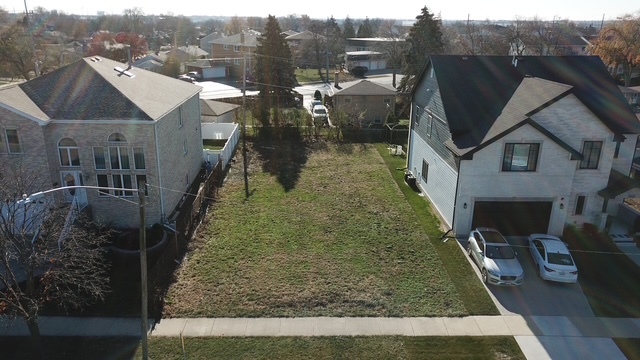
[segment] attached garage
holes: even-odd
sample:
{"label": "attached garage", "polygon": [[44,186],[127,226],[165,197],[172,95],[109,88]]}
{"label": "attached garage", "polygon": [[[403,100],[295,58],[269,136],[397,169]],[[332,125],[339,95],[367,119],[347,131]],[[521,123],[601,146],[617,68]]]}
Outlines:
{"label": "attached garage", "polygon": [[481,227],[494,227],[504,235],[509,236],[527,236],[533,233],[548,233],[551,215],[552,205],[552,201],[475,201],[474,206],[472,228]]}

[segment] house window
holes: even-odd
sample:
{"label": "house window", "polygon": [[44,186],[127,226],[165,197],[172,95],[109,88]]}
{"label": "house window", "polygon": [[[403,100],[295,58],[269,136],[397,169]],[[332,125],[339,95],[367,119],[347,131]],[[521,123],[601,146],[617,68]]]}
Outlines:
{"label": "house window", "polygon": [[106,168],[106,164],[105,151],[104,147],[93,147],[94,161],[96,171],[97,170],[105,170]]}
{"label": "house window", "polygon": [[61,167],[74,167],[80,166],[79,153],[77,145],[74,140],[67,138],[63,138],[58,142],[58,146],[59,158]]}
{"label": "house window", "polygon": [[614,154],[614,159],[617,159],[619,156],[620,149],[621,145],[621,143],[622,142],[618,141],[614,144],[616,144]]}
{"label": "house window", "polygon": [[142,170],[146,169],[146,165],[145,161],[144,152],[142,147],[135,147],[133,148],[134,160],[134,166],[136,170]]}
{"label": "house window", "polygon": [[382,119],[380,115],[375,115],[374,118],[374,123],[376,124],[380,124],[382,123]]}
{"label": "house window", "polygon": [[[108,180],[108,176],[105,174],[98,174],[97,176],[96,174],[97,180],[97,186],[103,188],[107,188],[109,187]],[[99,189],[98,192],[99,192],[99,196],[108,196],[110,192],[106,189]]]}
{"label": "house window", "polygon": [[109,149],[110,163],[111,169],[116,170],[130,169],[129,156],[129,152],[127,147],[110,146]]}
{"label": "house window", "polygon": [[227,63],[231,63],[231,59],[227,57],[225,59],[226,64]]}
{"label": "house window", "polygon": [[18,135],[18,131],[14,129],[6,129],[5,132],[6,137],[7,141],[8,152],[11,154],[15,154],[22,153],[20,141]]}
{"label": "house window", "polygon": [[423,159],[421,175],[422,178],[425,183],[426,184],[428,180],[428,176],[429,164]]}
{"label": "house window", "polygon": [[128,189],[126,190],[114,190],[114,195],[119,196],[133,196],[133,188],[131,179],[131,175],[125,174],[114,174],[112,176],[113,184],[113,188]]}
{"label": "house window", "polygon": [[536,171],[537,165],[537,161],[539,150],[539,144],[535,143],[505,143],[505,148],[502,167],[502,171]]}
{"label": "house window", "polygon": [[240,65],[241,63],[239,58],[235,58],[237,59],[234,59],[234,64],[236,65]]}
{"label": "house window", "polygon": [[416,126],[419,125],[420,115],[420,107],[418,106],[416,106],[415,115],[415,122]]}
{"label": "house window", "polygon": [[391,99],[389,98],[391,97],[384,97],[383,101],[385,104],[389,104]]}
{"label": "house window", "polygon": [[240,52],[241,50],[241,46],[239,46],[235,45],[234,48],[234,52]]}
{"label": "house window", "polygon": [[126,138],[122,134],[118,133],[114,133],[109,136],[108,140],[110,144],[109,148],[109,156],[111,169],[116,170],[130,169],[129,150],[126,146]]}
{"label": "house window", "polygon": [[351,98],[349,97],[345,97],[344,100],[345,104],[351,103]]}
{"label": "house window", "polygon": [[223,45],[223,47],[224,50],[229,50],[230,48],[231,47],[227,44]]}
{"label": "house window", "polygon": [[576,200],[575,212],[573,213],[576,215],[581,215],[583,214],[586,198],[587,197],[583,195],[579,195]]}
{"label": "house window", "polygon": [[433,121],[433,117],[430,113],[427,117],[427,136],[430,137],[431,137],[432,131]]}
{"label": "house window", "polygon": [[580,164],[580,169],[597,169],[599,164],[599,158],[601,153],[603,142],[601,141],[585,141],[583,147],[583,159]]}

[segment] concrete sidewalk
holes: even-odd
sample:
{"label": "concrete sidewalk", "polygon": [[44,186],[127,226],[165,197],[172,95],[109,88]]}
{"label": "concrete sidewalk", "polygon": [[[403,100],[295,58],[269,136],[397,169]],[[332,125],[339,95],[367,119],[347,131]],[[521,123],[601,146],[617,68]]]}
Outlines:
{"label": "concrete sidewalk", "polygon": [[[151,337],[237,337],[266,336],[278,337],[287,336],[513,336],[528,359],[578,359],[591,358],[626,359],[611,338],[640,338],[640,319],[554,316],[511,316],[475,316],[452,318],[437,317],[391,318],[318,317],[306,318],[189,318],[163,319],[156,325],[151,319],[149,333]],[[43,336],[140,336],[141,324],[140,318],[40,317],[40,328]],[[0,318],[0,336],[28,336],[28,331],[24,321]]]}

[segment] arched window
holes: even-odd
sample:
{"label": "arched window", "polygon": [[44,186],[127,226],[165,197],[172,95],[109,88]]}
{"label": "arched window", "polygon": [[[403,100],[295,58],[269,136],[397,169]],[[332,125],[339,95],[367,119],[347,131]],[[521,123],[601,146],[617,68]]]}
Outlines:
{"label": "arched window", "polygon": [[76,167],[80,166],[79,153],[77,145],[74,140],[68,138],[64,138],[58,141],[58,146],[60,165],[63,167]]}
{"label": "arched window", "polygon": [[108,137],[108,141],[111,142],[127,142],[126,137],[123,135],[119,133],[113,133]]}

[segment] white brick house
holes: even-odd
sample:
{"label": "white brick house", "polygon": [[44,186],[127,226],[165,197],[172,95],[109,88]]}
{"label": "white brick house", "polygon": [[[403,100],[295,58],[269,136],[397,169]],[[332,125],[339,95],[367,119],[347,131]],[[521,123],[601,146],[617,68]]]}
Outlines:
{"label": "white brick house", "polygon": [[202,165],[199,86],[191,84],[142,69],[132,68],[124,72],[126,65],[104,58],[92,57],[80,60],[57,70],[22,84],[0,89],[0,169],[17,165],[34,170],[41,180],[33,192],[69,185],[82,185],[118,188],[123,189],[103,192],[94,189],[59,192],[69,202],[75,194],[85,192],[94,218],[104,223],[119,227],[139,227],[139,210],[136,204],[138,182],[143,181],[149,184],[146,201],[146,224],[158,223],[175,209],[184,192],[197,177]]}
{"label": "white brick house", "polygon": [[561,234],[566,224],[592,223],[602,227],[608,210],[616,207],[610,201],[622,201],[605,195],[613,171],[629,176],[640,124],[598,57],[584,56],[546,57],[457,56],[431,56],[412,93],[411,131],[409,137],[407,166],[444,221],[456,235],[463,236],[476,226],[493,226],[507,235],[527,235],[534,232]]}

